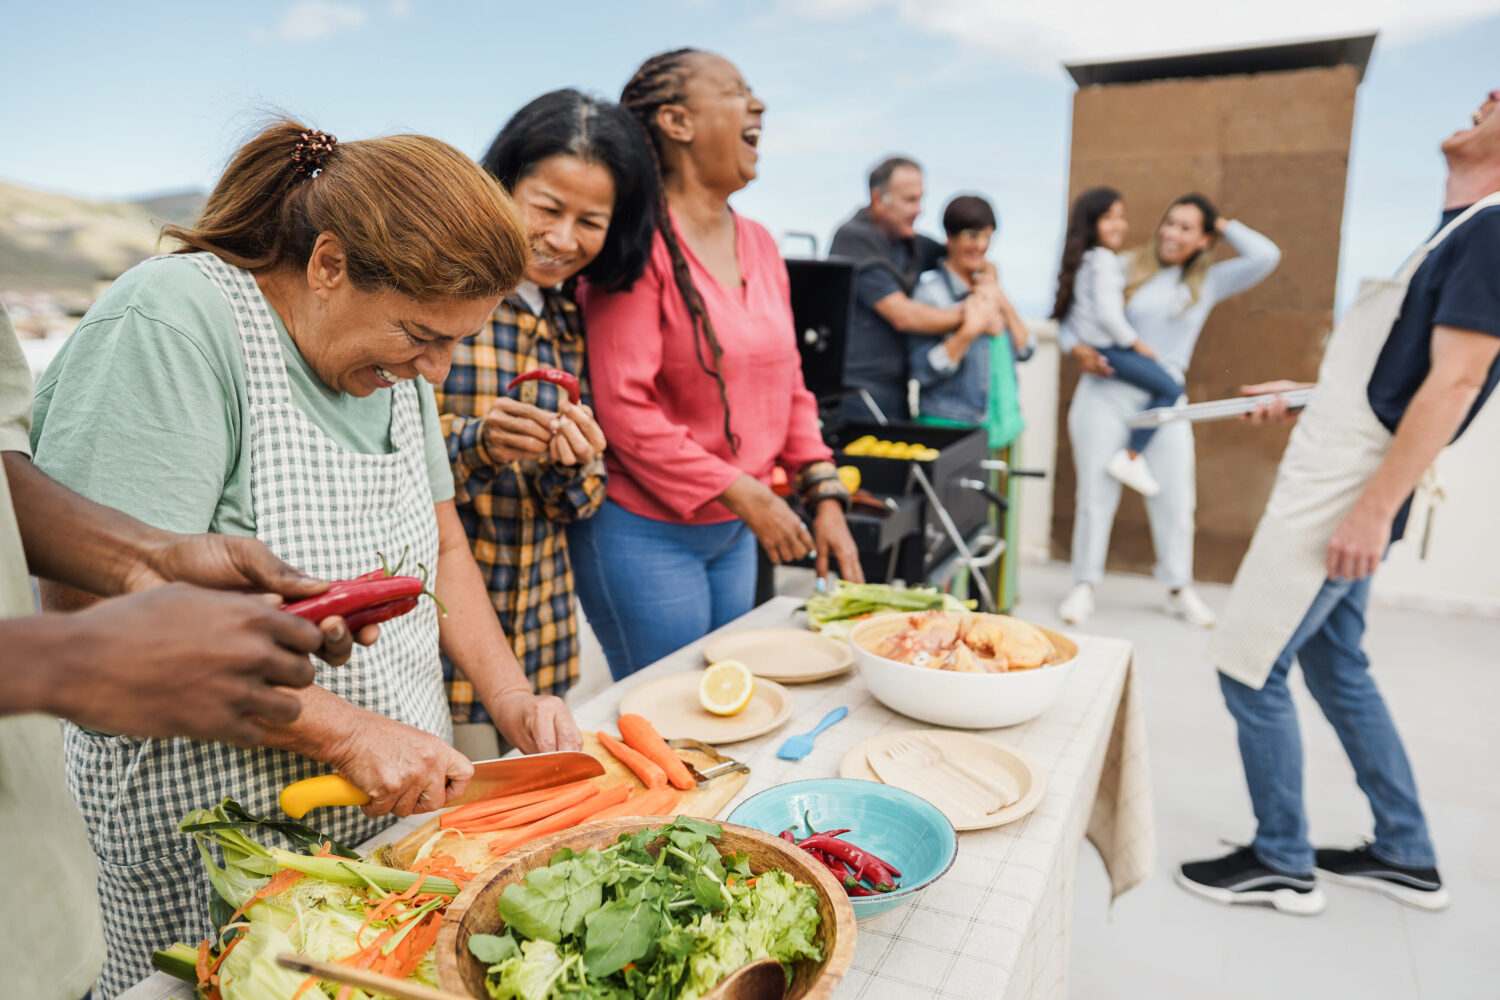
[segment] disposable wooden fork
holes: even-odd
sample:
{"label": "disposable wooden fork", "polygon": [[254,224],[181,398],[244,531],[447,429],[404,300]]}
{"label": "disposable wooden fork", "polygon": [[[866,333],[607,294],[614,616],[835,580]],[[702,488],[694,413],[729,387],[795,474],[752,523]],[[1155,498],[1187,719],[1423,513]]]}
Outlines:
{"label": "disposable wooden fork", "polygon": [[990,815],[1012,804],[1014,794],[961,762],[949,758],[942,748],[923,736],[902,737],[889,745],[885,751],[892,759],[912,767],[920,767],[934,770],[953,781],[972,789],[984,804],[983,813]]}

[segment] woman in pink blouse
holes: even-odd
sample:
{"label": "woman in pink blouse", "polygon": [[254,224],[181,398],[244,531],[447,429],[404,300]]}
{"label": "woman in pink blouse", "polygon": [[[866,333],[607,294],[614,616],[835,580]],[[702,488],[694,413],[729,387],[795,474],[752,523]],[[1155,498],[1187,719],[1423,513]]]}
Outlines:
{"label": "woman in pink blouse", "polygon": [[[597,417],[609,443],[607,498],[596,517],[569,528],[577,590],[616,679],[626,676],[749,610],[753,603],[757,540],[776,563],[797,560],[816,552],[817,572],[826,573],[831,553],[845,579],[862,580],[858,556],[843,516],[848,502],[818,428],[815,401],[803,384],[791,313],[787,273],[774,241],[763,227],[732,212],[727,199],[754,178],[764,104],[754,96],[733,64],[711,53],[683,48],[648,59],[623,90],[620,103],[634,114],[651,140],[661,181],[656,233],[646,273],[629,291],[613,293],[585,285],[581,293]],[[769,486],[776,465],[791,472],[813,530]]]}

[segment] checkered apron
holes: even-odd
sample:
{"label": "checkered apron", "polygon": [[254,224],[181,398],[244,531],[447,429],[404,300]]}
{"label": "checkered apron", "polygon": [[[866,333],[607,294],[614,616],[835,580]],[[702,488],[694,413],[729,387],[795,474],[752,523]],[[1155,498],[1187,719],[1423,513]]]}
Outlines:
{"label": "checkered apron", "polygon": [[1392,437],[1369,406],[1368,388],[1376,363],[1404,301],[1408,285],[1421,263],[1450,233],[1483,208],[1500,203],[1500,193],[1481,200],[1452,221],[1414,253],[1394,279],[1363,281],[1356,301],[1332,334],[1320,367],[1316,391],[1295,425],[1281,462],[1271,496],[1234,581],[1227,610],[1209,646],[1213,664],[1225,674],[1256,690],[1262,687],[1326,579],[1326,554],[1335,530],[1357,501],[1389,451]]}
{"label": "checkered apron", "polygon": [[[436,566],[438,542],[416,384],[407,381],[392,388],[392,454],[354,454],[330,438],[299,409],[292,397],[275,323],[253,277],[207,253],[191,257],[224,294],[238,322],[245,363],[252,492],[258,537],[276,554],[304,571],[326,579],[347,579],[370,570],[380,552],[393,562],[409,547],[405,566]],[[280,815],[276,797],[287,783],[330,772],[328,765],[288,752],[179,739],[151,740],[94,734],[70,725],[66,737],[69,788],[86,819],[101,871],[98,882],[109,952],[95,995],[111,998],[150,973],[149,954],[176,941],[195,943],[214,932],[207,918],[210,887],[191,839],[175,829],[185,813],[231,797],[255,815]],[[319,666],[316,683],[353,704],[449,740],[451,729],[440,669],[436,610],[424,599],[412,613],[383,624],[377,645],[358,648],[344,667]],[[331,808],[314,812],[308,822],[343,843],[356,846],[389,825],[391,818],[371,819],[355,808]]]}

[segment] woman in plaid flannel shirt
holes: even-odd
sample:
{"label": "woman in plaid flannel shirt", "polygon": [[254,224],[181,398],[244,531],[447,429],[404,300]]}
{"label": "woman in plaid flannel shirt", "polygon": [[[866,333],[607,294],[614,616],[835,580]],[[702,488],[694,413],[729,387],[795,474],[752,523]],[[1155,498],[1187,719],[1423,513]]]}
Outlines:
{"label": "woman in plaid flannel shirt", "polygon": [[[500,621],[536,692],[563,695],[579,674],[573,578],[564,525],[593,515],[604,498],[604,439],[590,407],[581,316],[572,296],[573,280],[580,273],[601,286],[625,290],[641,275],[649,252],[655,179],[649,148],[629,112],[569,89],[543,94],[518,112],[501,131],[481,163],[512,193],[529,231],[533,253],[523,285],[501,303],[480,335],[459,345],[438,399],[453,468],[458,509]],[[468,681],[445,659],[445,676],[455,728],[455,745],[479,760],[499,750],[495,730]],[[538,368],[560,368],[578,377],[584,396],[577,405],[549,381],[527,381],[508,396],[504,388],[516,375]]]}

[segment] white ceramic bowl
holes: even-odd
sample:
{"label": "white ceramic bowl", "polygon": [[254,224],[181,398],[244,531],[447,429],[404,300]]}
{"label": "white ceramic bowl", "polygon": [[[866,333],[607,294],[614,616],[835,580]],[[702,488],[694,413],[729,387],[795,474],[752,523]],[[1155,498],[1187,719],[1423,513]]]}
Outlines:
{"label": "white ceramic bowl", "polygon": [[875,698],[895,712],[932,724],[955,728],[986,729],[1020,724],[1041,714],[1055,702],[1076,661],[1077,647],[1072,640],[1048,629],[1040,629],[1066,659],[1057,663],[1033,669],[1001,673],[976,674],[914,666],[877,655],[871,651],[885,637],[903,628],[910,614],[903,612],[877,615],[856,625],[849,636],[861,676]]}

